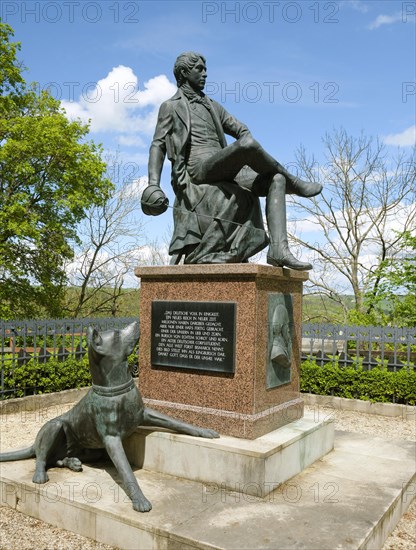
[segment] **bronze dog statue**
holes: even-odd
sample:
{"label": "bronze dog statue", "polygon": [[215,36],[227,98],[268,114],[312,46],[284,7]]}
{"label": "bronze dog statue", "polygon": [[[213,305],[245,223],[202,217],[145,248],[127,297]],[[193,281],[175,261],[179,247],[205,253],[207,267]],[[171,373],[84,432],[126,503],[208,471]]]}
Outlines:
{"label": "bronze dog statue", "polygon": [[33,445],[27,448],[0,454],[0,462],[26,459],[36,457],[36,467],[33,479],[34,483],[42,484],[48,481],[47,468],[55,466],[68,468],[74,471],[82,471],[82,460],[97,459],[96,450],[105,449],[121,477],[125,491],[131,500],[136,511],[147,512],[153,508],[142,492],[124,451],[122,441],[134,432],[138,426],[151,426],[167,428],[185,434],[208,438],[220,437],[214,430],[196,427],[145,407],[140,393],[128,368],[127,358],[132,352],[141,332],[137,321],[120,330],[111,330],[100,332],[89,327],[87,334],[89,363],[93,384],[87,394],[69,411],[47,422],[39,431]]}

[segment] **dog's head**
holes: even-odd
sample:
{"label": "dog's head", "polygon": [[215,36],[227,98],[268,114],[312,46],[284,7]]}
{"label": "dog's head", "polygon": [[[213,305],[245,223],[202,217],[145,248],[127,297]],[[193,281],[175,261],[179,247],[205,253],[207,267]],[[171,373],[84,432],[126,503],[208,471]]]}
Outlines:
{"label": "dog's head", "polygon": [[88,351],[91,365],[91,358],[95,364],[104,362],[112,365],[126,361],[128,357],[132,352],[139,339],[140,333],[140,326],[138,320],[122,329],[113,329],[104,331],[100,331],[93,327],[88,327],[87,332]]}

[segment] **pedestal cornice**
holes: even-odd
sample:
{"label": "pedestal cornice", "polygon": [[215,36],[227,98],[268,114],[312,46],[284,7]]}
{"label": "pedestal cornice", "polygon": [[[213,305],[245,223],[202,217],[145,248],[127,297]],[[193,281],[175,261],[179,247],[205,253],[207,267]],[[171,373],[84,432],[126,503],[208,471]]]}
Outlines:
{"label": "pedestal cornice", "polygon": [[236,277],[255,280],[259,278],[268,279],[288,279],[296,281],[307,281],[309,277],[308,272],[304,271],[298,271],[285,268],[279,268],[267,265],[244,263],[239,264],[205,264],[189,265],[136,267],[135,271],[135,275],[143,280],[147,279],[169,278],[180,280],[198,279],[205,278],[215,278],[232,279]]}

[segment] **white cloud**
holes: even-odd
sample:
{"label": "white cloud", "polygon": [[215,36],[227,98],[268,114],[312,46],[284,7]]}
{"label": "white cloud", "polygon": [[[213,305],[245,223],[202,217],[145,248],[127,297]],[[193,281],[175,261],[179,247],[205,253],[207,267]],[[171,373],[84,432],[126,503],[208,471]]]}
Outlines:
{"label": "white cloud", "polygon": [[142,176],[132,181],[124,190],[124,193],[126,197],[134,199],[141,199],[141,195],[148,184],[148,176]]}
{"label": "white cloud", "polygon": [[171,83],[165,75],[159,75],[144,83],[144,90],[137,93],[138,100],[141,106],[158,106],[165,100],[175,93],[176,89],[175,85]]}
{"label": "white cloud", "polygon": [[339,5],[342,8],[350,8],[361,13],[367,13],[369,10],[367,4],[360,0],[344,0],[346,1],[341,1]]}
{"label": "white cloud", "polygon": [[81,104],[76,102],[70,102],[63,100],[60,105],[65,109],[66,114],[69,119],[81,119],[82,123],[87,123],[91,119],[87,110],[83,108]]}
{"label": "white cloud", "polygon": [[70,118],[79,118],[85,122],[91,119],[91,132],[113,132],[121,134],[120,142],[125,145],[142,144],[139,134],[151,135],[155,127],[159,105],[176,91],[176,86],[170,82],[165,75],[159,75],[143,83],[143,89],[139,89],[138,78],[130,67],[120,65],[111,70],[104,78],[99,80],[95,85],[83,90],[83,93],[76,102],[62,101],[62,105]]}
{"label": "white cloud", "polygon": [[382,15],[377,16],[377,18],[369,24],[369,29],[372,30],[376,29],[382,26],[383,25],[387,25],[396,23],[400,21],[403,21],[402,14],[401,12],[396,12],[395,14],[391,15],[386,15],[380,14]]}
{"label": "white cloud", "polygon": [[147,266],[148,265],[168,265],[170,260],[168,252],[168,247],[166,244],[162,244],[158,242],[155,242],[144,246],[137,250],[136,258],[139,265]]}
{"label": "white cloud", "polygon": [[402,132],[397,134],[390,134],[384,137],[383,141],[388,145],[394,145],[404,147],[410,147],[416,145],[416,124],[408,128]]}
{"label": "white cloud", "polygon": [[299,218],[295,217],[295,214],[290,212],[288,208],[288,214],[289,218],[287,222],[287,227],[289,232],[301,237],[306,235],[306,234],[310,235],[314,233],[322,234],[322,230],[321,226],[315,221],[312,215]]}
{"label": "white cloud", "polygon": [[367,13],[369,9],[367,5],[363,2],[359,0],[349,0],[348,4],[350,4],[351,8],[362,13]]}
{"label": "white cloud", "polygon": [[146,146],[146,144],[142,138],[140,136],[136,135],[120,135],[118,139],[118,144],[130,147],[132,146],[142,148]]}
{"label": "white cloud", "polygon": [[78,250],[72,260],[66,265],[65,269],[72,285],[77,285],[82,283],[85,272],[85,268],[94,262],[96,266],[102,265],[109,260],[109,255],[107,251],[103,250],[99,251],[96,258],[94,258],[94,250],[88,250],[86,251]]}

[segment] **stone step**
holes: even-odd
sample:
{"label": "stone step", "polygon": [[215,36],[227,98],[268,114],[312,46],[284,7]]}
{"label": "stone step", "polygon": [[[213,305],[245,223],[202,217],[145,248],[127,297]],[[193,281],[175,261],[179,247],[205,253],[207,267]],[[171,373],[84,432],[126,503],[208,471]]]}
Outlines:
{"label": "stone step", "polygon": [[[406,441],[387,441],[366,435],[336,431],[335,449],[262,499],[249,494],[230,491],[219,484],[207,484],[144,470],[135,471],[143,491],[153,505],[152,511],[145,514],[135,512],[120,486],[118,474],[110,464],[85,466],[81,474],[59,469],[49,469],[50,482],[42,486],[34,485],[31,481],[34,469],[34,460],[0,464],[1,501],[24,513],[99,541],[127,550],[157,548],[173,550],[204,549],[317,549],[376,549],[380,547],[410,504],[416,492],[415,459],[415,443]],[[201,442],[195,438],[195,446]]]}
{"label": "stone step", "polygon": [[334,446],[334,425],[331,419],[316,419],[313,413],[307,413],[301,418],[254,440],[223,436],[218,439],[204,439],[163,431],[140,428],[123,444],[130,462],[140,468],[200,482],[256,496],[263,497],[332,450]]}

